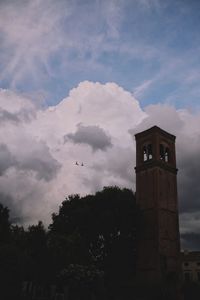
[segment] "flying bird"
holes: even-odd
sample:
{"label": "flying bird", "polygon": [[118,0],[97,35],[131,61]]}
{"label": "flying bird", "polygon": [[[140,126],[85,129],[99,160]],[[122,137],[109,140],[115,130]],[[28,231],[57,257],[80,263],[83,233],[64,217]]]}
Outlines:
{"label": "flying bird", "polygon": [[83,161],[81,165],[82,166],[84,166]]}
{"label": "flying bird", "polygon": [[79,165],[77,161],[76,161],[75,165]]}

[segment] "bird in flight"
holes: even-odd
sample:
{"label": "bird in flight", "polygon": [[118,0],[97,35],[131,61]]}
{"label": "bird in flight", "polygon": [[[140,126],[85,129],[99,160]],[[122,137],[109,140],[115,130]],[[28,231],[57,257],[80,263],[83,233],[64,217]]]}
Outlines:
{"label": "bird in flight", "polygon": [[83,162],[80,164],[76,161],[75,165],[80,166],[84,166]]}

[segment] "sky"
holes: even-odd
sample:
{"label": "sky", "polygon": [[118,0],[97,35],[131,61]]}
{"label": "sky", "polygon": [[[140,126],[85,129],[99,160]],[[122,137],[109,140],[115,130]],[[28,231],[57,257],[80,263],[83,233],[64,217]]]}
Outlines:
{"label": "sky", "polygon": [[113,0],[107,1],[101,0],[33,0],[0,0],[0,165],[0,201],[9,207],[12,221],[27,225],[42,220],[48,225],[51,220],[51,213],[57,211],[59,206],[66,196],[75,193],[82,195],[95,192],[104,186],[113,185],[135,189],[135,147],[134,134],[155,125],[176,135],[180,221],[182,248],[200,249],[200,155],[200,82],[200,2],[193,0]]}

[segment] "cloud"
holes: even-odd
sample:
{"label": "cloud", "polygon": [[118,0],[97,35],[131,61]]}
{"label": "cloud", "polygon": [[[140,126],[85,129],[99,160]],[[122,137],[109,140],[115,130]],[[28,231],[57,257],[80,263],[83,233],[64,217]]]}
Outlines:
{"label": "cloud", "polygon": [[[1,3],[0,24],[1,44],[4,51],[4,58],[3,71],[0,78],[3,79],[11,77],[12,86],[15,86],[17,83],[26,78],[28,72],[32,80],[36,80],[36,70],[41,70],[39,64],[41,63],[46,72],[50,72],[47,61],[49,55],[56,52],[61,45],[61,40],[59,40],[59,35],[61,31],[60,25],[57,30],[58,25],[61,20],[59,16],[59,12],[62,5],[62,1],[56,4],[52,1],[47,1],[44,5],[43,1],[38,0],[33,2],[31,1],[26,1],[20,0],[16,6],[13,1],[3,2]],[[63,11],[62,16],[67,14],[67,1],[66,3],[66,7]],[[53,38],[56,36],[56,32],[58,34],[55,42],[53,42]]]}
{"label": "cloud", "polygon": [[29,99],[9,91],[4,90],[0,90],[0,121],[2,126],[0,131],[0,135],[2,143],[0,145],[0,173],[4,172],[11,167],[21,170],[25,170],[33,172],[39,179],[50,180],[55,176],[60,166],[58,162],[51,155],[48,147],[45,142],[35,138],[31,132],[29,132],[28,127],[36,117],[37,112],[37,108]]}
{"label": "cloud", "polygon": [[31,120],[34,117],[31,111],[23,110],[23,108],[20,112],[16,113],[11,113],[7,111],[0,108],[0,122],[1,124],[7,122],[12,122],[16,124],[23,121],[27,122]]}
{"label": "cloud", "polygon": [[15,158],[13,157],[8,148],[7,145],[3,144],[0,144],[0,176],[2,176],[7,169],[15,164],[16,164]]}
{"label": "cloud", "polygon": [[5,123],[16,125],[21,122],[28,122],[35,118],[36,108],[36,104],[26,97],[22,95],[12,92],[8,90],[0,89],[0,123],[2,127]]}
{"label": "cloud", "polygon": [[[22,118],[17,124],[8,118],[0,128],[0,137],[1,143],[0,150],[0,193],[8,198],[8,203],[12,210],[12,217],[18,216],[26,224],[42,219],[48,224],[52,212],[57,210],[61,202],[68,194],[79,193],[83,195],[97,191],[107,185],[115,185],[135,189],[135,147],[134,134],[150,127],[156,125],[177,136],[176,142],[178,174],[178,183],[180,214],[180,226],[182,234],[196,233],[200,230],[199,182],[200,178],[199,173],[200,133],[199,135],[200,114],[189,111],[185,109],[179,110],[170,105],[159,104],[147,106],[143,112],[138,102],[133,95],[114,83],[103,84],[85,81],[70,91],[69,95],[57,105],[43,109],[34,106],[30,100],[18,94],[0,91],[0,108],[17,116],[21,110],[32,112],[32,116],[28,121]],[[84,167],[75,165],[76,161],[84,162]],[[187,244],[187,236],[182,236]]]}
{"label": "cloud", "polygon": [[49,214],[51,211],[51,198],[47,198],[50,183],[44,180],[38,180],[34,173],[13,168],[9,168],[4,176],[0,176],[0,201],[9,207],[10,211],[11,218],[15,220],[19,219],[19,223],[23,224],[27,226],[32,223],[36,223],[37,221],[41,219],[45,221],[50,218]]}
{"label": "cloud", "polygon": [[61,167],[57,160],[52,157],[54,156],[51,155],[48,147],[44,142],[28,141],[29,145],[27,143],[26,146],[27,146],[31,145],[29,149],[22,150],[22,152],[18,153],[16,161],[17,161],[16,166],[16,168],[27,171],[32,171],[36,174],[36,178],[39,180],[45,179],[43,180],[50,181],[56,176],[59,169]]}
{"label": "cloud", "polygon": [[182,233],[181,240],[183,248],[184,249],[195,251],[199,251],[200,247],[200,235],[199,233],[195,233],[192,232],[183,234]]}
{"label": "cloud", "polygon": [[[194,147],[191,142],[190,147],[190,149],[185,148],[185,153],[182,154],[180,159],[179,160],[181,159],[181,163],[179,172],[181,173],[180,176],[180,183],[182,187],[180,190],[179,195],[182,200],[181,211],[184,212],[194,212],[199,210],[200,208],[200,202],[199,204],[200,196],[200,188],[199,183],[200,177],[199,170],[200,166],[199,157],[199,151],[200,149],[198,144],[197,147],[199,148],[192,148]],[[185,147],[184,143],[182,147]],[[187,147],[189,148],[189,144]],[[189,153],[186,152],[188,151]]]}
{"label": "cloud", "polygon": [[146,118],[133,130],[134,132],[139,131],[137,132],[142,131],[146,129],[155,125],[159,126],[165,130],[170,132],[174,132],[174,134],[176,134],[180,132],[184,126],[184,120],[181,119],[179,113],[176,109],[176,108],[170,105],[166,104],[159,104],[158,102],[158,104],[146,106],[145,109],[146,114]]}
{"label": "cloud", "polygon": [[152,78],[151,80],[146,80],[141,84],[138,86],[134,88],[134,93],[135,97],[137,97],[143,94],[149,87],[153,82]]}
{"label": "cloud", "polygon": [[94,152],[95,151],[100,150],[105,151],[107,148],[112,146],[110,135],[109,137],[104,130],[98,126],[85,126],[79,123],[77,131],[74,134],[70,133],[64,136],[64,141],[70,140],[76,144],[85,144],[91,146]]}
{"label": "cloud", "polygon": [[[128,130],[138,124],[145,115],[136,99],[128,92],[114,83],[101,84],[85,81],[70,91],[69,96],[61,101],[58,105],[42,109],[33,105],[31,101],[23,96],[4,90],[0,91],[1,109],[15,116],[19,116],[23,110],[31,112],[33,117],[26,120],[22,118],[17,122],[7,118],[0,129],[0,139],[2,143],[2,161],[6,160],[6,164],[2,164],[2,176],[0,176],[0,193],[9,198],[8,204],[12,211],[12,218],[18,218],[26,224],[42,219],[47,224],[50,220],[50,215],[69,194],[76,193],[85,194],[97,191],[107,185],[114,185],[134,187],[131,177],[130,164],[129,160],[134,158],[134,144]],[[84,167],[74,165],[76,161],[84,162]],[[64,135],[66,143],[62,143]]]}
{"label": "cloud", "polygon": [[16,123],[20,122],[19,121],[19,119],[17,115],[10,113],[8,111],[0,109],[0,123],[7,122],[5,121],[10,121]]}
{"label": "cloud", "polygon": [[[135,180],[133,168],[135,164],[134,134],[151,126],[157,125],[177,136],[177,149],[178,179],[182,232],[186,233],[199,230],[199,164],[200,142],[199,131],[200,117],[198,113],[185,110],[177,110],[173,106],[160,104],[148,106],[142,110],[135,97],[140,97],[143,103],[158,100],[176,104],[180,107],[199,107],[199,42],[198,21],[198,1],[193,1],[193,5],[185,3],[181,6],[173,3],[174,13],[170,15],[171,1],[165,3],[159,0],[127,1],[80,1],[26,0],[13,1],[0,1],[0,66],[1,70],[0,79],[2,86],[7,86],[13,89],[34,91],[47,90],[61,103],[45,109],[38,107],[26,96],[7,90],[0,90],[0,192],[6,196],[14,211],[24,220],[35,221],[39,218],[44,219],[48,222],[50,214],[67,195],[74,192],[87,193],[94,192],[105,185],[114,184],[135,188]],[[114,83],[103,84],[85,81],[70,91],[68,96],[61,101],[59,94],[83,78],[93,78],[104,81],[113,80],[136,87],[133,95]],[[75,164],[76,160],[84,162],[84,168],[76,168]],[[124,80],[124,70],[127,76]]]}
{"label": "cloud", "polygon": [[[16,1],[0,1],[0,40],[1,44],[0,61],[1,74],[0,79],[2,86],[17,90],[34,93],[40,90],[44,96],[48,90],[48,97],[42,96],[48,103],[55,103],[72,87],[85,78],[102,81],[115,81],[120,82],[131,90],[135,86],[135,96],[145,103],[149,103],[149,99],[156,101],[160,99],[180,104],[180,98],[183,104],[189,106],[192,100],[194,106],[198,106],[199,87],[198,72],[199,66],[198,31],[194,24],[198,22],[198,9],[186,3],[181,7],[169,1],[163,4],[161,0],[149,1],[123,1],[119,0],[105,1],[69,1],[61,0],[56,2],[52,0],[44,1],[40,0],[30,1],[20,0]],[[171,5],[174,7],[174,14],[169,14]],[[138,75],[133,77],[133,70]],[[191,16],[195,22],[191,24]],[[191,96],[187,101],[187,95]],[[126,79],[123,77],[126,72]]]}
{"label": "cloud", "polygon": [[99,54],[103,51],[103,46],[109,41],[118,39],[119,32],[122,16],[122,5],[121,1],[115,1],[87,2],[83,4],[78,1],[65,1],[63,0],[56,2],[52,0],[42,1],[43,0],[29,1],[19,0],[18,3],[11,1],[1,1],[0,6],[0,35],[1,47],[0,60],[1,71],[0,80],[4,82],[9,82],[9,87],[14,88],[24,86],[28,84],[34,87],[43,86],[53,78],[57,78],[61,74],[71,67],[72,57],[73,59],[73,69],[79,68],[82,63],[90,65],[101,65],[98,61]]}

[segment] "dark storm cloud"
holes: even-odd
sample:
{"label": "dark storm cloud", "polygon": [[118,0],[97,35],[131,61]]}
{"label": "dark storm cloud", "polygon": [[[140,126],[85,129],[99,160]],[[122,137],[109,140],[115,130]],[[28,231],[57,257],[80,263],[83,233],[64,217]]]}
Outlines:
{"label": "dark storm cloud", "polygon": [[0,176],[2,176],[7,169],[12,166],[16,164],[16,161],[12,154],[10,152],[7,146],[8,145],[2,144],[0,144]]}
{"label": "dark storm cloud", "polygon": [[[178,164],[179,168],[178,177],[178,188],[180,220],[180,224],[183,231],[181,235],[181,245],[182,249],[195,250],[200,249],[200,234],[198,233],[199,229],[200,211],[200,171],[200,164],[198,146],[194,150],[191,144],[188,144],[187,149],[183,149],[187,152],[186,153],[178,151],[177,153],[180,157]],[[190,153],[187,153],[188,149],[190,150]]]}
{"label": "dark storm cloud", "polygon": [[178,187],[179,195],[180,207],[180,211],[181,213],[185,212],[189,213],[190,212],[194,212],[198,210],[200,210],[200,178],[200,161],[199,156],[200,158],[199,152],[195,151],[195,154],[194,152],[189,156],[183,156],[180,161],[180,165],[178,175]]}
{"label": "dark storm cloud", "polygon": [[71,133],[64,136],[65,143],[68,139],[72,141],[76,144],[86,144],[92,147],[93,151],[101,150],[104,151],[108,148],[112,146],[111,139],[106,133],[103,129],[98,126],[88,126],[78,125],[78,127],[77,131],[73,134]]}
{"label": "dark storm cloud", "polygon": [[[193,231],[198,231],[199,226],[200,212],[200,171],[200,164],[198,148],[194,150],[188,156],[184,153],[180,154],[180,158],[178,163],[179,167],[178,178],[178,188],[180,220],[181,228],[188,230],[181,235],[181,248],[184,249],[195,250],[200,249],[200,234]],[[190,147],[187,148],[190,149]]]}
{"label": "dark storm cloud", "polygon": [[199,173],[200,167],[200,161],[199,157],[200,149],[200,134],[196,133],[195,135],[187,136],[185,134],[181,134],[177,139],[177,164],[179,169],[178,176],[178,187],[180,207],[180,213],[195,213],[200,211],[200,171]]}
{"label": "dark storm cloud", "polygon": [[192,233],[191,232],[187,233],[181,234],[181,239],[182,249],[195,250],[199,250],[200,248],[200,233]]}

